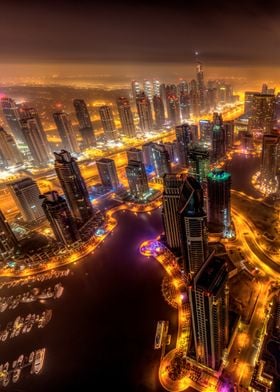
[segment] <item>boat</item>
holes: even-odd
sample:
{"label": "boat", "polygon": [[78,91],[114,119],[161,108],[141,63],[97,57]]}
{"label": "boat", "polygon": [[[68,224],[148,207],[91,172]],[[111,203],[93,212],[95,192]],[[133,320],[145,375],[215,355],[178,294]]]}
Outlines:
{"label": "boat", "polygon": [[32,373],[37,374],[42,370],[44,362],[45,357],[45,353],[46,349],[44,348],[42,349],[36,350],[34,357],[34,359],[32,363],[31,372]]}
{"label": "boat", "polygon": [[54,290],[54,298],[58,298],[61,297],[62,293],[63,295],[64,288],[61,283],[59,283],[55,285]]}
{"label": "boat", "polygon": [[165,327],[165,321],[161,320],[159,322],[158,320],[156,331],[154,346],[155,349],[159,349],[161,347],[162,343],[163,334]]}
{"label": "boat", "polygon": [[4,312],[7,308],[8,307],[8,303],[6,302],[1,302],[0,307],[0,312]]}
{"label": "boat", "polygon": [[9,384],[10,378],[9,372],[8,371],[9,367],[9,363],[7,362],[6,362],[3,367],[4,378],[3,379],[3,386],[5,387]]}
{"label": "boat", "polygon": [[28,361],[30,363],[32,363],[34,358],[35,353],[36,352],[32,351],[29,356]]}
{"label": "boat", "polygon": [[6,341],[7,338],[9,334],[9,332],[6,328],[6,330],[4,330],[1,337],[1,341],[4,341],[2,342]]}
{"label": "boat", "polygon": [[12,378],[13,383],[16,383],[19,379],[21,373],[21,369],[22,368],[18,367],[13,371]]}
{"label": "boat", "polygon": [[38,294],[37,298],[40,299],[48,299],[53,297],[54,296],[54,292],[50,290],[50,288],[47,290],[43,290],[41,294]]}

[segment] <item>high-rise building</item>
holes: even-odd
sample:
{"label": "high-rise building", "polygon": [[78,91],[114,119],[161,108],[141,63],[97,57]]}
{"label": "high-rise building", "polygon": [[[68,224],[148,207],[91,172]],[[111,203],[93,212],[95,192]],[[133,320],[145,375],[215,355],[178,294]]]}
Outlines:
{"label": "high-rise building", "polygon": [[276,104],[275,95],[271,94],[262,94],[258,93],[253,95],[252,113],[249,124],[249,131],[259,131],[263,133],[269,132],[275,124],[276,120]]}
{"label": "high-rise building", "polygon": [[114,120],[112,111],[111,107],[107,106],[108,105],[104,105],[99,108],[99,112],[102,125],[104,131],[104,135],[106,140],[115,140],[117,137],[117,133]]}
{"label": "high-rise building", "polygon": [[186,123],[175,127],[176,139],[178,148],[178,152],[179,164],[183,167],[188,167],[189,163],[189,150],[191,142],[191,130],[189,124]]}
{"label": "high-rise building", "polygon": [[200,111],[204,111],[205,109],[205,98],[206,98],[205,94],[205,90],[204,77],[203,70],[201,62],[198,61],[196,65],[196,69],[197,83],[198,89],[199,101]]}
{"label": "high-rise building", "polygon": [[176,141],[172,142],[165,142],[161,144],[163,144],[165,148],[168,153],[170,161],[177,164],[179,162],[178,151],[178,146]]}
{"label": "high-rise building", "polygon": [[200,114],[200,95],[198,89],[197,82],[194,80],[192,80],[190,84],[190,100],[191,114],[192,112],[193,116],[198,117]]}
{"label": "high-rise building", "polygon": [[208,109],[213,110],[215,110],[217,105],[217,89],[214,87],[208,87],[207,92],[207,105]]}
{"label": "high-rise building", "polygon": [[148,181],[146,173],[144,164],[140,162],[136,161],[129,161],[127,166],[126,169],[126,173],[130,190],[131,195],[135,198],[139,200],[144,200],[147,195],[149,191]]}
{"label": "high-rise building", "polygon": [[157,95],[154,95],[153,99],[153,103],[155,118],[155,124],[157,128],[161,128],[164,125],[165,121],[164,107],[163,104],[161,97]]}
{"label": "high-rise building", "polygon": [[42,138],[42,132],[39,127],[38,123],[36,118],[28,118],[20,120],[23,135],[26,143],[29,149],[34,162],[38,165],[42,164],[46,164],[50,160],[48,144],[46,145],[44,136]]}
{"label": "high-rise building", "polygon": [[126,135],[124,136],[131,137],[129,138],[135,137],[135,127],[132,113],[129,101],[127,98],[123,97],[119,97],[117,101],[117,105],[121,124],[122,128],[122,132]]}
{"label": "high-rise building", "polygon": [[154,169],[153,164],[152,150],[153,142],[148,142],[142,145],[143,161],[145,167]]}
{"label": "high-rise building", "polygon": [[70,245],[80,239],[79,232],[76,223],[71,214],[68,206],[66,200],[55,191],[50,191],[40,196],[41,200],[43,198],[42,207],[53,231],[55,237],[57,241],[66,245]]}
{"label": "high-rise building", "polygon": [[177,90],[178,94],[188,94],[188,84],[186,80],[182,80],[182,78],[179,82],[178,87],[177,85]]}
{"label": "high-rise building", "polygon": [[200,140],[210,146],[211,145],[212,135],[212,126],[210,121],[208,120],[201,120],[199,121],[200,135]]}
{"label": "high-rise building", "polygon": [[135,80],[134,79],[131,83],[132,91],[133,101],[135,102],[137,97],[140,95],[141,91],[141,87],[139,82]]}
{"label": "high-rise building", "polygon": [[180,197],[178,209],[179,215],[180,232],[181,240],[181,249],[183,257],[184,267],[185,272],[193,274],[198,271],[206,259],[208,255],[207,221],[207,217],[203,207],[204,200],[203,199],[203,191],[201,185],[192,177],[188,176],[185,180],[182,187]]}
{"label": "high-rise building", "polygon": [[150,103],[152,103],[153,95],[154,95],[153,92],[153,87],[152,83],[148,80],[144,80],[143,86],[144,90],[144,92],[147,98],[149,99]]}
{"label": "high-rise building", "polygon": [[72,214],[79,222],[84,223],[88,221],[93,215],[93,208],[91,203],[89,197],[88,191],[84,180],[80,172],[80,170],[75,158],[73,158],[69,152],[62,149],[60,153],[54,153],[55,157],[55,170],[59,180]]}
{"label": "high-rise building", "polygon": [[161,85],[159,80],[153,80],[153,96],[160,96],[160,85]]}
{"label": "high-rise building", "polygon": [[131,160],[140,162],[144,163],[143,153],[141,149],[136,148],[132,147],[126,151],[127,155],[127,160],[130,161],[132,161]]}
{"label": "high-rise building", "polygon": [[74,99],[73,103],[78,121],[79,123],[79,128],[83,141],[84,147],[88,148],[96,145],[96,140],[89,112],[86,104],[84,100],[82,99]]}
{"label": "high-rise building", "polygon": [[153,128],[153,121],[150,101],[143,92],[142,94],[137,97],[136,100],[137,109],[139,118],[139,122],[141,130],[144,132],[150,132]]}
{"label": "high-rise building", "polygon": [[234,122],[232,121],[225,121],[227,122],[223,122],[223,127],[225,131],[225,140],[226,150],[230,149],[233,147],[234,141]]}
{"label": "high-rise building", "polygon": [[179,203],[181,190],[184,180],[184,176],[181,174],[165,174],[163,177],[163,185],[162,210],[162,214],[164,230],[165,234],[166,242],[169,248],[174,252],[179,252],[181,243],[180,240],[179,219],[178,210]]}
{"label": "high-rise building", "polygon": [[157,177],[161,177],[165,174],[171,173],[171,164],[169,155],[164,145],[163,144],[153,143],[152,148],[152,160],[155,171]]}
{"label": "high-rise building", "polygon": [[5,118],[10,129],[11,130],[14,137],[17,141],[24,141],[23,136],[21,131],[20,118],[19,108],[18,107],[13,99],[6,97],[2,97],[1,100],[1,105],[3,112]]}
{"label": "high-rise building", "polygon": [[40,192],[38,187],[35,181],[28,177],[18,180],[9,184],[9,189],[12,196],[25,222],[32,222],[37,221],[45,217],[45,215],[41,205],[41,201],[39,198]]}
{"label": "high-rise building", "polygon": [[10,166],[14,166],[23,161],[21,154],[18,149],[14,139],[11,134],[8,134],[1,126],[0,128],[0,166],[4,168]]}
{"label": "high-rise building", "polygon": [[181,118],[182,121],[186,120],[190,118],[190,99],[188,94],[187,93],[181,92],[179,97],[179,101]]}
{"label": "high-rise building", "polygon": [[226,152],[226,140],[225,131],[223,127],[223,123],[222,116],[217,113],[213,113],[212,134],[212,146],[211,157],[213,162],[215,162],[225,157]]}
{"label": "high-rise building", "polygon": [[10,254],[15,248],[17,246],[18,242],[15,235],[12,230],[1,209],[0,212],[0,255],[3,257]]}
{"label": "high-rise building", "polygon": [[79,148],[74,130],[70,119],[68,114],[62,111],[58,112],[53,113],[54,122],[55,122],[59,135],[61,139],[61,144],[62,148],[71,152],[79,152]]}
{"label": "high-rise building", "polygon": [[177,95],[173,94],[168,94],[167,97],[167,104],[168,118],[171,124],[174,125],[180,123],[180,106],[179,101]]}
{"label": "high-rise building", "polygon": [[167,98],[166,87],[164,83],[163,82],[160,86],[160,97],[162,101],[164,107],[164,111],[166,117],[168,112],[167,109]]}
{"label": "high-rise building", "polygon": [[227,264],[223,259],[211,254],[192,279],[189,289],[189,296],[191,308],[193,335],[197,362],[217,371],[220,365],[223,355],[228,343],[229,329],[228,321],[229,303],[229,294],[227,285],[228,275]]}
{"label": "high-rise building", "polygon": [[231,224],[231,177],[230,173],[226,172],[221,169],[213,169],[207,176],[207,184],[208,206],[208,215],[209,229],[210,229],[216,232],[222,232],[226,235],[229,231]]}
{"label": "high-rise building", "polygon": [[195,145],[190,148],[189,155],[189,161],[190,165],[189,170],[189,174],[194,177],[197,181],[201,183],[206,181],[210,168],[210,162],[209,153],[208,149],[202,146],[198,145]]}
{"label": "high-rise building", "polygon": [[280,137],[277,133],[273,134],[272,133],[263,135],[262,151],[261,162],[261,175],[260,179],[261,181],[261,185],[265,193],[272,193],[276,192],[280,190]]}
{"label": "high-rise building", "polygon": [[259,94],[257,92],[251,91],[245,91],[244,106],[244,114],[249,117],[252,115],[253,109],[253,99],[255,94]]}
{"label": "high-rise building", "polygon": [[97,159],[96,164],[100,179],[101,179],[102,185],[115,189],[119,186],[119,181],[116,168],[115,163],[113,159],[106,158],[102,158],[98,160]]}

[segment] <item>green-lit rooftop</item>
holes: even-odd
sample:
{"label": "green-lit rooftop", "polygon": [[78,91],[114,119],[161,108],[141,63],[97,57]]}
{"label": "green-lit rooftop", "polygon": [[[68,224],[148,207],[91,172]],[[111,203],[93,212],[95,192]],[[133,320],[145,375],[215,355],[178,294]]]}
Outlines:
{"label": "green-lit rooftop", "polygon": [[231,178],[231,174],[221,169],[215,169],[208,173],[207,177],[213,181],[225,181]]}

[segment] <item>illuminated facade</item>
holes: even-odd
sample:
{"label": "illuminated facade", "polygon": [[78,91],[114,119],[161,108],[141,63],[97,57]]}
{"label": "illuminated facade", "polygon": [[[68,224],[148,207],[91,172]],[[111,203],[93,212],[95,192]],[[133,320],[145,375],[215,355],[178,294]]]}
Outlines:
{"label": "illuminated facade", "polygon": [[6,97],[2,97],[1,100],[1,105],[4,116],[10,129],[11,130],[14,137],[17,141],[24,141],[23,136],[21,131],[20,118],[19,108],[18,107],[13,99]]}
{"label": "illuminated facade", "polygon": [[0,255],[3,257],[8,256],[14,250],[18,243],[17,239],[4,215],[2,211],[0,209]]}
{"label": "illuminated facade", "polygon": [[130,192],[132,196],[136,199],[140,200],[144,200],[149,191],[148,181],[146,173],[144,164],[140,162],[136,161],[129,161],[127,166],[125,170],[126,170],[126,173],[128,181]]}
{"label": "illuminated facade", "polygon": [[140,127],[143,132],[150,132],[153,128],[153,120],[150,101],[144,93],[141,94],[141,95],[136,98],[136,102],[139,119],[139,123]]}
{"label": "illuminated facade", "polygon": [[121,123],[122,131],[124,135],[131,138],[135,137],[135,127],[133,117],[131,110],[130,104],[128,99],[124,97],[119,97],[117,101],[117,105],[120,119]]}
{"label": "illuminated facade", "polygon": [[3,168],[11,166],[14,166],[20,163],[22,163],[23,159],[22,155],[21,154],[18,149],[14,139],[12,135],[7,133],[1,126],[0,129],[0,166]]}
{"label": "illuminated facade", "polygon": [[42,133],[35,118],[29,118],[20,121],[24,138],[27,145],[29,149],[34,162],[36,165],[45,164],[49,161],[49,150],[45,142],[45,138],[42,137]]}
{"label": "illuminated facade", "polygon": [[179,164],[183,167],[188,167],[189,163],[189,150],[191,142],[191,130],[190,125],[186,123],[175,127],[176,139],[178,150],[178,154]]}
{"label": "illuminated facade", "polygon": [[157,177],[161,177],[165,174],[167,174],[171,172],[171,165],[170,158],[168,152],[163,144],[153,143],[152,148],[151,146],[152,158],[152,163]]}
{"label": "illuminated facade", "polygon": [[96,141],[92,123],[90,117],[87,106],[84,100],[82,99],[74,99],[73,103],[78,121],[79,123],[79,128],[81,136],[82,136],[84,147],[88,148],[96,145]]}
{"label": "illuminated facade", "polygon": [[114,160],[107,158],[102,158],[98,160],[97,159],[96,164],[100,179],[101,179],[102,185],[115,189],[119,186],[119,181],[115,164]]}
{"label": "illuminated facade", "polygon": [[165,122],[164,107],[161,97],[157,95],[156,94],[153,98],[153,103],[155,119],[155,124],[156,128],[158,128],[162,127]]}
{"label": "illuminated facade", "polygon": [[278,134],[264,134],[263,137],[262,149],[261,162],[261,170],[260,179],[262,190],[267,194],[276,192],[280,190],[280,138]]}
{"label": "illuminated facade", "polygon": [[62,148],[71,152],[79,152],[79,148],[75,133],[70,119],[68,114],[64,112],[60,111],[61,112],[57,112],[53,113],[53,117],[60,137],[61,139],[61,144]]}
{"label": "illuminated facade", "polygon": [[112,111],[111,107],[107,106],[108,105],[104,105],[99,108],[99,113],[104,133],[104,138],[105,136],[106,141],[113,140],[117,139],[117,133],[114,120]]}
{"label": "illuminated facade", "polygon": [[210,168],[210,160],[209,153],[208,149],[202,146],[198,145],[194,145],[190,148],[189,155],[189,174],[194,177],[197,181],[201,183],[206,181]]}

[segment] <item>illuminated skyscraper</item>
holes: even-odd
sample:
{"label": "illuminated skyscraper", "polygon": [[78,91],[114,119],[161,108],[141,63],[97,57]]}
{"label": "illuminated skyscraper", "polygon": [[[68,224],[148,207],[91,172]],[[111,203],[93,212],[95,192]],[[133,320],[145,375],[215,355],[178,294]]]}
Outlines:
{"label": "illuminated skyscraper", "polygon": [[157,177],[161,177],[165,174],[171,173],[171,164],[169,155],[164,145],[163,144],[153,143],[152,148],[152,163]]}
{"label": "illuminated skyscraper", "polygon": [[98,160],[97,159],[96,163],[100,179],[101,179],[102,185],[115,189],[119,186],[119,181],[116,168],[115,163],[113,159],[106,158],[102,158]]}
{"label": "illuminated skyscraper", "polygon": [[161,85],[159,81],[157,80],[153,80],[153,96],[160,96],[160,85]]}
{"label": "illuminated skyscraper", "polygon": [[104,135],[106,140],[115,140],[117,137],[117,133],[114,120],[112,110],[110,106],[104,105],[99,108],[99,112],[102,125],[104,131]]}
{"label": "illuminated skyscraper", "polygon": [[188,167],[189,163],[189,150],[191,142],[191,130],[189,124],[186,123],[175,127],[177,145],[178,147],[178,154],[179,162],[182,167]]}
{"label": "illuminated skyscraper", "polygon": [[134,103],[135,102],[137,97],[140,95],[141,91],[141,87],[139,82],[135,80],[133,80],[131,84],[132,88],[132,94]]}
{"label": "illuminated skyscraper", "polygon": [[20,118],[19,108],[18,107],[13,99],[6,97],[2,97],[1,100],[1,105],[3,112],[5,118],[10,129],[11,130],[14,137],[17,141],[24,141],[23,136],[21,131]]}
{"label": "illuminated skyscraper", "polygon": [[152,147],[154,143],[153,142],[149,142],[142,145],[143,161],[144,165],[149,168],[149,167],[153,166],[152,148]]}
{"label": "illuminated skyscraper", "polygon": [[131,160],[140,162],[144,163],[143,153],[141,149],[135,148],[132,147],[126,151],[127,155],[127,160],[130,161],[132,161]]}
{"label": "illuminated skyscraper", "polygon": [[199,145],[195,145],[190,148],[189,155],[189,161],[190,165],[189,170],[189,174],[194,177],[197,181],[201,183],[206,181],[210,168],[210,164],[209,151],[204,147]]}
{"label": "illuminated skyscraper", "polygon": [[150,132],[153,128],[153,121],[151,108],[151,104],[149,100],[143,92],[141,95],[137,97],[136,101],[140,127],[143,132]]}
{"label": "illuminated skyscraper", "polygon": [[42,135],[42,132],[39,127],[38,123],[36,118],[30,118],[24,119],[20,121],[22,129],[22,133],[24,137],[26,143],[30,151],[32,157],[36,165],[42,164],[46,164],[50,159],[48,146],[45,143],[45,139]]}
{"label": "illuminated skyscraper", "polygon": [[184,267],[184,272],[193,274],[198,271],[206,259],[208,255],[207,221],[207,217],[203,207],[203,191],[200,184],[192,177],[188,176],[184,182],[181,191],[178,209],[179,215],[180,232],[181,240],[181,249],[183,257]]}
{"label": "illuminated skyscraper", "polygon": [[14,166],[18,164],[18,163],[22,163],[23,159],[18,149],[14,139],[11,134],[8,134],[1,126],[0,128],[0,166],[4,168],[10,166]]}
{"label": "illuminated skyscraper", "polygon": [[225,236],[229,232],[231,224],[231,177],[230,173],[226,172],[221,169],[215,169],[207,175],[207,184],[208,206],[208,214],[209,230],[211,227],[211,231],[218,232],[223,232]]}
{"label": "illuminated skyscraper", "polygon": [[223,123],[222,116],[217,113],[213,113],[212,135],[212,148],[211,157],[213,162],[215,162],[225,157],[226,151],[226,138],[225,131],[223,127]]}
{"label": "illuminated skyscraper", "polygon": [[135,137],[135,127],[133,117],[131,110],[130,104],[128,99],[124,97],[119,97],[117,101],[117,105],[120,119],[123,133],[128,137],[132,138]]}
{"label": "illuminated skyscraper", "polygon": [[0,209],[0,255],[3,257],[10,254],[15,248],[17,246],[18,242],[11,228],[2,211]]}
{"label": "illuminated skyscraper", "polygon": [[167,98],[166,87],[164,83],[163,82],[160,86],[160,97],[162,101],[164,107],[164,111],[166,117],[168,112],[167,109]]}
{"label": "illuminated skyscraper", "polygon": [[255,94],[259,94],[256,92],[251,91],[247,91],[245,92],[244,107],[244,114],[249,117],[252,115],[253,109],[253,99]]}
{"label": "illuminated skyscraper", "polygon": [[82,99],[74,99],[73,103],[78,121],[79,123],[79,128],[83,141],[83,143],[86,148],[91,147],[96,145],[96,141],[92,123],[90,117],[87,106],[84,100]]}
{"label": "illuminated skyscraper", "polygon": [[198,61],[196,65],[197,84],[198,88],[199,101],[200,111],[204,111],[205,109],[205,97],[206,99],[205,92],[205,88],[203,71],[202,64]]}
{"label": "illuminated skyscraper", "polygon": [[177,95],[172,94],[168,94],[167,97],[167,102],[168,118],[171,124],[174,125],[180,123],[180,106],[179,101]]}
{"label": "illuminated skyscraper", "polygon": [[44,212],[42,208],[41,201],[39,198],[40,192],[38,187],[35,181],[28,177],[18,180],[14,182],[9,184],[9,189],[12,196],[25,222],[32,222],[37,221],[45,217]]}
{"label": "illuminated skyscraper", "polygon": [[263,190],[267,193],[272,193],[276,192],[280,190],[280,136],[276,133],[274,134],[267,134],[263,135],[262,151],[261,162],[261,183]]}
{"label": "illuminated skyscraper", "polygon": [[178,253],[180,249],[180,238],[179,221],[178,208],[180,196],[181,189],[184,181],[184,176],[177,174],[165,174],[163,177],[163,182],[164,190],[163,188],[162,207],[163,207],[162,212],[163,223],[167,246],[174,252]]}
{"label": "illuminated skyscraper", "polygon": [[143,86],[144,90],[144,92],[147,98],[149,99],[150,103],[152,103],[153,95],[154,95],[153,92],[153,87],[152,83],[148,80],[144,80]]}
{"label": "illuminated skyscraper", "polygon": [[200,135],[200,140],[210,146],[211,145],[212,137],[212,126],[210,121],[208,120],[201,120],[199,121]]}
{"label": "illuminated skyscraper", "polygon": [[89,198],[88,191],[86,187],[85,182],[80,172],[80,170],[75,158],[73,158],[69,152],[62,149],[60,153],[54,153],[55,157],[55,170],[59,180],[73,217],[77,219],[79,222],[84,223],[88,221],[93,215],[93,210],[92,205]]}
{"label": "illuminated skyscraper", "polygon": [[192,279],[189,289],[189,296],[191,308],[192,324],[193,334],[195,346],[196,358],[197,362],[215,370],[219,369],[223,355],[228,343],[229,327],[228,323],[229,301],[229,294],[227,285],[228,275],[227,263],[222,259],[211,254]]}
{"label": "illuminated skyscraper", "polygon": [[192,112],[193,116],[198,117],[200,114],[200,96],[197,84],[198,83],[194,80],[192,80],[190,84],[190,100],[191,114]]}
{"label": "illuminated skyscraper", "polygon": [[153,98],[153,103],[155,118],[155,124],[157,128],[161,128],[165,122],[164,108],[162,100],[160,96],[156,95]]}
{"label": "illuminated skyscraper", "polygon": [[233,147],[234,141],[234,122],[232,121],[225,121],[227,122],[223,122],[223,127],[225,131],[225,140],[226,150],[230,149]]}
{"label": "illuminated skyscraper", "polygon": [[145,199],[149,191],[148,181],[146,173],[144,164],[140,162],[136,161],[129,161],[127,166],[126,169],[126,173],[130,190],[131,195],[135,198],[141,200]]}
{"label": "illuminated skyscraper", "polygon": [[186,80],[180,80],[180,81],[177,87],[177,91],[179,95],[182,94],[188,94],[188,84]]}
{"label": "illuminated skyscraper", "polygon": [[58,242],[68,245],[80,239],[80,237],[76,223],[71,214],[68,206],[66,200],[55,191],[50,191],[40,196],[41,199],[43,199],[42,207],[53,231],[55,237]]}
{"label": "illuminated skyscraper", "polygon": [[259,94],[254,94],[253,98],[252,109],[252,113],[249,124],[249,131],[259,131],[263,133],[269,132],[275,124],[276,120],[276,102],[274,94],[263,94],[257,93]]}
{"label": "illuminated skyscraper", "polygon": [[61,144],[62,148],[71,152],[79,152],[79,148],[74,130],[70,119],[68,114],[64,112],[60,111],[61,112],[57,112],[53,113],[53,116],[58,132],[61,139]]}
{"label": "illuminated skyscraper", "polygon": [[181,92],[179,97],[179,101],[181,118],[182,121],[186,120],[190,118],[190,101],[189,96],[187,93]]}

